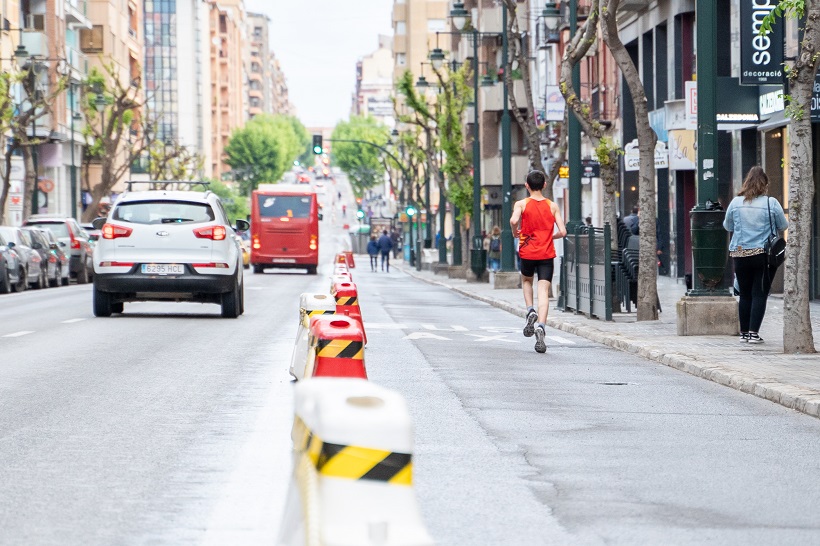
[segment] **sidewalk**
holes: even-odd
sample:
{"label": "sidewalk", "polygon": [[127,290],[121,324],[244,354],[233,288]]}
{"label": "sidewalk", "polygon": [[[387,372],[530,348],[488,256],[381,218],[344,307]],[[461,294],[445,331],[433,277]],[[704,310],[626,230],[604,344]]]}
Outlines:
{"label": "sidewalk", "polygon": [[[736,337],[718,336],[677,336],[676,302],[685,294],[685,285],[667,277],[659,277],[658,289],[663,311],[658,321],[637,322],[635,313],[615,313],[612,323],[558,310],[555,299],[551,302],[548,325],[555,328],[628,352],[799,411],[820,418],[820,355],[784,355],[782,341],[783,317],[783,299],[775,296],[769,298],[766,315],[760,334],[766,343],[759,345],[741,344]],[[407,274],[425,282],[442,286],[520,316],[525,316],[521,289],[494,290],[489,283],[474,283],[424,271],[419,272],[399,261],[396,267]],[[820,339],[820,303],[811,305],[812,322],[816,347]]]}

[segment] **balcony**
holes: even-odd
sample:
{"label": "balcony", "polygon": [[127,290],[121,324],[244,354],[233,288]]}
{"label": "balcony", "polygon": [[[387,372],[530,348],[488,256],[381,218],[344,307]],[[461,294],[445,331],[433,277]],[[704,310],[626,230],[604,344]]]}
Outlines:
{"label": "balcony", "polygon": [[[503,110],[503,82],[499,82],[492,86],[480,88],[481,100],[480,107],[482,111],[499,111]],[[522,80],[513,80],[515,94],[519,107],[526,107],[526,98],[524,84]]]}
{"label": "balcony", "polygon": [[64,5],[65,9],[66,22],[70,27],[79,28],[91,29],[92,25],[87,15],[87,0],[66,0]]}
{"label": "balcony", "polygon": [[406,53],[407,49],[407,42],[406,35],[394,35],[393,40],[393,50],[394,54],[397,53]]}
{"label": "balcony", "polygon": [[407,4],[405,3],[402,4],[394,3],[392,17],[393,22],[403,21],[407,21]]}
{"label": "balcony", "polygon": [[[481,185],[485,186],[500,185],[502,181],[502,163],[500,151],[496,156],[481,160]],[[529,160],[527,155],[513,155],[511,163],[511,179],[514,185],[523,183],[529,171]]]}
{"label": "balcony", "polygon": [[[500,34],[503,32],[502,17],[502,7],[500,6],[480,9],[478,30],[481,32]],[[522,31],[529,29],[527,9],[519,9],[517,14],[519,27]]]}
{"label": "balcony", "polygon": [[66,45],[65,52],[67,63],[71,68],[73,73],[72,75],[77,77],[78,79],[82,79],[87,73],[87,68],[88,68],[86,55],[78,50]]}
{"label": "balcony", "polygon": [[21,40],[30,55],[33,56],[48,57],[49,55],[47,35],[43,32],[38,30],[24,29]]}
{"label": "balcony", "polygon": [[640,11],[648,7],[650,3],[650,0],[622,0],[619,6],[619,11],[625,12],[630,11],[635,12]]}
{"label": "balcony", "polygon": [[262,90],[258,89],[250,89],[248,93],[250,98],[254,98],[263,99],[263,94]]}

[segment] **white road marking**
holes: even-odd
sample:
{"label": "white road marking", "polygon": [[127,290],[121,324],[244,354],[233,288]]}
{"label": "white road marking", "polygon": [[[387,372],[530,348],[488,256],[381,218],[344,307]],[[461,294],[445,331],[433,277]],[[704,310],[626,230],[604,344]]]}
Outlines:
{"label": "white road marking", "polygon": [[480,329],[488,332],[500,334],[520,333],[523,329],[519,327],[512,327],[490,326],[481,326]]}
{"label": "white road marking", "polygon": [[377,323],[365,322],[365,329],[370,329],[393,330],[400,330],[408,328],[405,324],[393,323]]}
{"label": "white road marking", "polygon": [[23,336],[34,333],[34,331],[20,331],[18,332],[12,333],[10,334],[4,335],[1,337],[8,338],[14,338]]}
{"label": "white road marking", "polygon": [[405,340],[430,339],[436,339],[438,340],[453,341],[449,338],[445,337],[434,334],[427,332],[415,332],[408,335],[403,338]]}
{"label": "white road marking", "polygon": [[556,342],[560,344],[576,344],[575,342],[565,338],[558,336],[545,336],[546,338]]}
{"label": "white road marking", "polygon": [[73,318],[75,319],[70,319],[62,321],[63,324],[70,324],[79,322],[87,320],[84,318]]}
{"label": "white road marking", "polygon": [[511,343],[519,343],[519,340],[514,340],[506,339],[505,335],[499,335],[491,336],[476,334],[465,334],[469,336],[475,337],[477,342],[500,341]]}
{"label": "white road marking", "polygon": [[470,330],[462,326],[455,325],[451,325],[450,328],[440,328],[433,324],[422,324],[421,326],[428,330],[439,331],[462,332],[466,332]]}

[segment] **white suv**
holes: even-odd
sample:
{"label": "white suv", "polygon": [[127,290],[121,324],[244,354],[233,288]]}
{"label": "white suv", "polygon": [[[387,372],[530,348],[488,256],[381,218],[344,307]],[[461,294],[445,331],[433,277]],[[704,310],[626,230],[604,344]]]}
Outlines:
{"label": "white suv", "polygon": [[[212,192],[154,190],[123,193],[106,217],[95,219],[94,226],[102,231],[94,252],[94,284],[93,307],[95,316],[104,317],[123,312],[124,302],[145,301],[189,301],[220,304],[222,317],[235,318],[244,312],[244,287],[241,249],[220,199]],[[236,231],[246,231],[249,227],[248,221],[236,220]]]}

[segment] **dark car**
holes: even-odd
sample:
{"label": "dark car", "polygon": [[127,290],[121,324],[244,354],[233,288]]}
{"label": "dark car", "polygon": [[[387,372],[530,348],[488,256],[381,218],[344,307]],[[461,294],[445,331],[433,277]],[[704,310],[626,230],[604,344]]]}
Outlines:
{"label": "dark car", "polygon": [[58,284],[54,284],[51,286],[58,286],[59,283],[65,286],[69,285],[70,275],[70,259],[68,254],[68,250],[63,242],[60,242],[51,230],[43,230],[43,233],[50,244],[51,253],[55,256],[59,265],[60,273]]}
{"label": "dark car", "polygon": [[41,260],[40,263],[42,279],[37,284],[37,288],[45,288],[49,286],[55,286],[55,282],[59,283],[60,270],[55,256],[51,253],[50,244],[43,232],[43,230],[35,227],[28,226],[20,229],[26,234],[30,240],[32,249],[39,254]]}
{"label": "dark car", "polygon": [[40,254],[31,247],[32,242],[28,234],[18,227],[0,226],[0,233],[8,244],[17,254],[20,259],[23,268],[25,272],[24,276],[27,284],[37,288],[41,288],[44,277],[43,273],[42,260]]}
{"label": "dark car", "polygon": [[74,218],[67,218],[62,216],[42,214],[44,215],[33,215],[26,220],[26,225],[49,229],[54,233],[58,240],[66,244],[69,251],[71,276],[77,279],[78,284],[84,284],[88,282],[93,274],[93,249],[87,235]]}
{"label": "dark car", "polygon": [[25,271],[16,252],[8,245],[0,233],[0,293],[8,293],[12,291],[19,292],[25,290],[26,286],[25,277]]}

